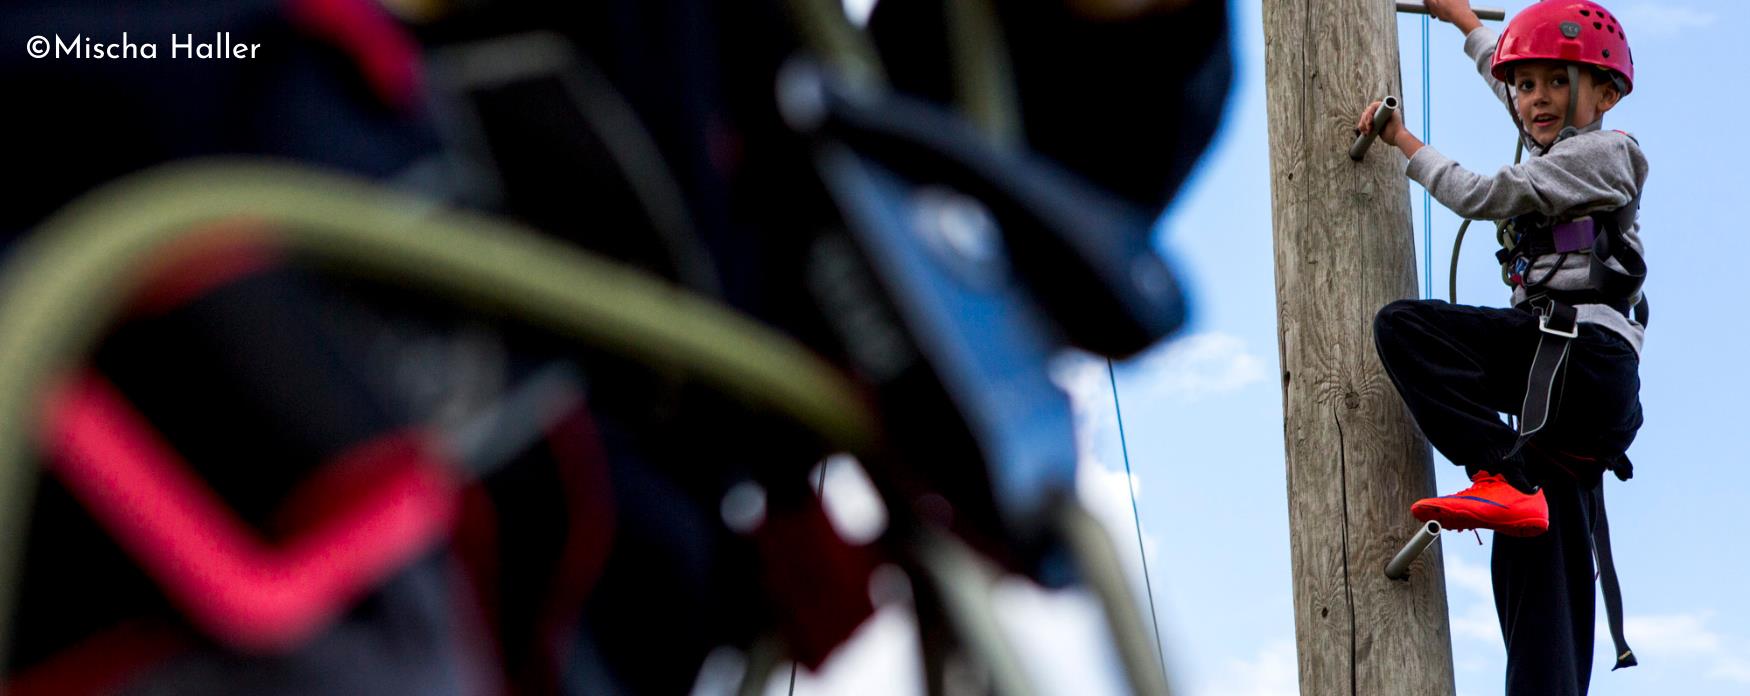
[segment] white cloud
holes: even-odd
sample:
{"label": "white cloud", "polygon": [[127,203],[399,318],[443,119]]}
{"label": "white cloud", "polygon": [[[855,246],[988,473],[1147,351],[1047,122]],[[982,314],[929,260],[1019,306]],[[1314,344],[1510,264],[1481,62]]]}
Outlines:
{"label": "white cloud", "polygon": [[1712,666],[1706,674],[1710,678],[1723,681],[1727,681],[1744,684],[1750,684],[1750,655],[1743,651],[1733,655],[1723,655],[1716,657]]}
{"label": "white cloud", "polygon": [[1094,463],[1094,465],[1079,467],[1077,473],[1078,496],[1081,502],[1109,531],[1116,542],[1135,543],[1134,532],[1135,523],[1131,501],[1132,489],[1140,490],[1140,477],[1133,475],[1127,476],[1124,472]]}
{"label": "white cloud", "polygon": [[[1139,553],[1138,526],[1131,500],[1131,487],[1135,487],[1138,497],[1143,489],[1140,478],[1084,459],[1077,471],[1077,491],[1080,502],[1105,529],[1128,579],[1133,599],[1137,604],[1137,610],[1149,618],[1148,628],[1151,640],[1161,614],[1172,615],[1167,607],[1151,606],[1143,570],[1143,553],[1155,569],[1161,567],[1161,540],[1142,526]],[[1152,579],[1159,585],[1166,582],[1158,569]],[[1173,638],[1163,634],[1162,639],[1171,647]],[[1163,626],[1158,629],[1168,633],[1167,627]]]}
{"label": "white cloud", "polygon": [[[1252,353],[1244,340],[1229,334],[1208,331],[1167,342],[1123,365],[1123,402],[1131,405],[1166,400],[1186,404],[1234,392],[1267,379],[1269,375],[1264,360]],[[1070,353],[1052,365],[1052,379],[1069,394],[1075,408],[1078,432],[1115,433],[1115,410],[1111,376],[1105,359],[1082,353]]]}
{"label": "white cloud", "polygon": [[1501,642],[1501,634],[1497,614],[1492,605],[1480,602],[1470,602],[1463,613],[1453,612],[1450,616],[1451,629],[1454,636],[1492,643],[1498,648]]}
{"label": "white cloud", "polygon": [[[1243,340],[1224,333],[1200,333],[1175,341],[1137,358],[1124,367],[1122,403],[1131,406],[1168,400],[1184,404],[1235,391],[1268,378],[1263,360],[1249,352]],[[1123,468],[1111,373],[1106,359],[1072,351],[1051,365],[1051,378],[1072,399],[1079,463],[1084,470],[1095,467],[1111,470]],[[1129,525],[1128,496],[1126,492],[1124,521]]]}
{"label": "white cloud", "polygon": [[1687,7],[1675,6],[1665,3],[1642,3],[1627,7],[1618,12],[1625,31],[1632,29],[1639,36],[1661,39],[1677,36],[1687,29],[1711,27],[1717,20],[1712,13]]}
{"label": "white cloud", "polygon": [[1277,641],[1265,646],[1252,660],[1230,659],[1222,664],[1218,674],[1192,691],[1193,696],[1298,696],[1298,670],[1294,644],[1289,641]]}
{"label": "white cloud", "polygon": [[[1133,488],[1141,495],[1141,478],[1125,475],[1116,445],[1118,435],[1109,378],[1105,361],[1082,354],[1068,356],[1053,366],[1053,380],[1070,395],[1077,423],[1076,430],[1078,457],[1077,482],[1078,499],[1109,532],[1132,577],[1141,578],[1140,562],[1131,550],[1137,543],[1131,498]],[[1155,555],[1157,541],[1145,533],[1143,543],[1151,557]]]}
{"label": "white cloud", "polygon": [[[1708,655],[1718,652],[1721,644],[1720,636],[1706,627],[1713,614],[1705,611],[1696,613],[1636,616],[1625,617],[1625,633],[1633,638],[1632,643],[1640,653],[1670,656],[1685,656]],[[1600,635],[1607,635],[1600,624]]]}
{"label": "white cloud", "polygon": [[866,24],[873,10],[876,0],[842,0],[842,4],[849,19],[857,26],[862,26]]}
{"label": "white cloud", "polygon": [[[1445,573],[1449,588],[1463,589],[1478,598],[1492,601],[1492,583],[1490,571],[1487,567],[1471,562],[1462,555],[1455,553],[1442,553],[1445,569]],[[1447,539],[1458,538],[1449,535]]]}
{"label": "white cloud", "polygon": [[1488,555],[1485,549],[1473,545],[1471,534],[1443,534],[1442,555],[1445,573],[1454,664],[1461,696],[1480,688],[1487,694],[1491,688],[1499,694],[1499,681],[1503,672],[1505,656],[1493,594],[1491,575],[1486,561],[1472,560],[1479,557],[1485,560]]}
{"label": "white cloud", "polygon": [[[1147,590],[1143,583],[1142,557],[1138,552],[1137,523],[1131,503],[1131,486],[1134,485],[1140,497],[1142,488],[1139,476],[1126,477],[1124,472],[1084,460],[1077,470],[1077,488],[1080,501],[1108,532],[1115,550],[1131,582],[1133,591],[1141,598]],[[1161,555],[1159,539],[1144,527],[1141,539],[1141,551],[1158,566]]]}
{"label": "white cloud", "polygon": [[[901,603],[880,609],[854,633],[848,642],[833,653],[817,673],[802,669],[797,671],[794,693],[800,696],[888,696],[925,693],[915,618],[909,605]],[[787,663],[775,672],[765,691],[765,696],[786,696],[790,693],[789,668]]]}
{"label": "white cloud", "polygon": [[[1720,633],[1710,625],[1714,617],[1712,610],[1654,615],[1632,615],[1625,618],[1624,627],[1627,639],[1642,661],[1676,665],[1687,664],[1693,670],[1713,680],[1750,685],[1750,640]],[[1610,645],[1608,630],[1601,614],[1596,630],[1601,648],[1608,650]]]}
{"label": "white cloud", "polygon": [[828,458],[819,464],[809,477],[811,481],[822,481],[824,509],[835,529],[843,538],[854,544],[867,544],[873,542],[885,531],[887,524],[887,513],[880,495],[858,461],[848,454],[839,454]]}
{"label": "white cloud", "polygon": [[1461,657],[1455,655],[1455,668],[1461,672],[1481,672],[1487,669],[1492,669],[1493,666],[1491,662],[1479,656],[1469,655]]}
{"label": "white cloud", "polygon": [[1093,442],[1116,438],[1116,421],[1113,394],[1105,360],[1085,353],[1072,352],[1064,355],[1050,366],[1052,380],[1069,395],[1075,417],[1078,446],[1081,462],[1090,460]]}
{"label": "white cloud", "polygon": [[[1501,642],[1501,634],[1496,610],[1494,606],[1491,576],[1488,567],[1471,561],[1461,552],[1443,548],[1443,559],[1447,584],[1451,628],[1454,638],[1468,638],[1490,644],[1492,649],[1499,653]],[[1481,658],[1475,653],[1476,646],[1455,646],[1455,654],[1468,659]],[[1469,539],[1469,536],[1447,535],[1444,540]]]}
{"label": "white cloud", "polygon": [[1122,670],[1097,599],[1087,590],[1046,591],[1026,581],[1010,578],[998,583],[993,598],[998,619],[1011,638],[1018,657],[1041,694],[1060,694],[1082,696],[1125,693],[1127,689],[1122,677]]}
{"label": "white cloud", "polygon": [[[1750,684],[1750,640],[1721,633],[1713,628],[1714,611],[1628,616],[1625,620],[1625,635],[1643,663],[1669,666],[1716,681],[1737,684]],[[1457,668],[1467,672],[1501,669],[1501,636],[1493,600],[1489,568],[1449,549],[1444,555],[1449,592],[1450,618]],[[1602,665],[1610,666],[1612,645],[1601,605],[1594,638]]]}
{"label": "white cloud", "polygon": [[1138,373],[1134,381],[1144,384],[1142,398],[1172,398],[1184,404],[1240,390],[1252,384],[1264,381],[1268,376],[1263,360],[1251,353],[1244,340],[1230,334],[1211,332],[1190,335],[1144,355],[1135,366],[1125,371]]}

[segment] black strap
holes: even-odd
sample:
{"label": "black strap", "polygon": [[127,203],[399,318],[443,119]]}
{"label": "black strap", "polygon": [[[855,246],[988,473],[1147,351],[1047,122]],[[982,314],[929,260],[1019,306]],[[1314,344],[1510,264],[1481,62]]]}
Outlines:
{"label": "black strap", "polygon": [[1528,375],[1527,388],[1520,412],[1518,438],[1506,457],[1515,456],[1548,422],[1554,397],[1555,384],[1570,348],[1571,341],[1578,332],[1577,313],[1573,306],[1554,301],[1547,300],[1533,306],[1539,317],[1539,343]]}
{"label": "black strap", "polygon": [[1544,288],[1537,291],[1515,306],[1526,311],[1538,311],[1536,308],[1550,301],[1573,307],[1595,304],[1608,306],[1628,318],[1636,311],[1636,306],[1627,300],[1610,298],[1595,290],[1557,290]]}
{"label": "black strap", "polygon": [[1616,660],[1613,670],[1638,665],[1636,657],[1626,643],[1624,632],[1621,590],[1613,559],[1610,542],[1609,527],[1603,491],[1603,485],[1601,481],[1592,491],[1595,507],[1592,534],[1593,550],[1597,560],[1608,624],[1615,650]]}
{"label": "black strap", "polygon": [[[1607,233],[1601,233],[1596,236],[1592,247],[1589,280],[1593,288],[1610,297],[1630,298],[1638,294],[1645,280],[1647,268],[1643,257],[1626,243],[1612,238],[1621,234],[1613,228]],[[1620,271],[1609,266],[1606,261],[1613,258],[1624,268]]]}
{"label": "black strap", "polygon": [[[1541,296],[1530,305],[1538,316],[1540,333],[1538,347],[1529,372],[1527,391],[1520,413],[1519,436],[1508,457],[1517,454],[1548,421],[1554,397],[1555,384],[1578,328],[1576,311],[1573,306]],[[1601,480],[1591,489],[1594,503],[1594,520],[1590,536],[1603,590],[1608,623],[1616,651],[1615,669],[1634,666],[1638,663],[1624,636],[1621,592],[1610,544],[1608,519],[1603,494],[1603,486]],[[1611,468],[1623,481],[1632,476],[1632,464],[1622,455]]]}
{"label": "black strap", "polygon": [[1575,307],[1592,304],[1609,306],[1615,311],[1645,327],[1649,325],[1650,305],[1644,293],[1632,303],[1626,299],[1612,298],[1594,289],[1578,290],[1558,290],[1543,288],[1532,294],[1514,307],[1526,311],[1537,311],[1535,308],[1550,300]]}

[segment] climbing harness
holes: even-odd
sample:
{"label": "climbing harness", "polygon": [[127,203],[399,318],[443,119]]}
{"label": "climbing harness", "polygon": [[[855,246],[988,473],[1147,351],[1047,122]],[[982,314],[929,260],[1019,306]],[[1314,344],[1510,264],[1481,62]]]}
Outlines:
{"label": "climbing harness", "polygon": [[[1517,306],[1538,316],[1539,341],[1528,379],[1527,392],[1520,413],[1518,440],[1506,456],[1514,456],[1547,423],[1558,376],[1567,354],[1570,341],[1578,335],[1576,305],[1603,304],[1644,326],[1648,320],[1648,303],[1641,291],[1647,269],[1643,257],[1623,239],[1623,220],[1632,221],[1638,208],[1638,198],[1625,207],[1556,223],[1535,212],[1522,215],[1508,222],[1502,234],[1511,242],[1496,253],[1508,281],[1526,296]],[[1546,286],[1573,253],[1587,253],[1590,289],[1564,290]],[[1555,256],[1542,278],[1535,275],[1537,261]]]}

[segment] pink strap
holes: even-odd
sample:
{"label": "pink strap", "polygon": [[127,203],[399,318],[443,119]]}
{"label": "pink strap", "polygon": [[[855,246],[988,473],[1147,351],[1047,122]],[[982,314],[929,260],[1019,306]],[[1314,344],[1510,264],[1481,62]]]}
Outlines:
{"label": "pink strap", "polygon": [[370,0],[286,0],[291,19],[315,37],[329,42],[346,52],[359,67],[370,86],[384,103],[395,108],[406,109],[415,106],[421,92],[422,74],[418,46],[386,11]]}
{"label": "pink strap", "polygon": [[351,487],[326,489],[321,514],[279,546],[270,546],[226,507],[105,379],[89,371],[73,378],[50,395],[43,433],[51,470],[197,627],[236,648],[260,652],[285,651],[305,641],[380,582],[447,535],[455,515],[457,483],[414,433],[394,433],[351,448],[328,466],[342,470]]}

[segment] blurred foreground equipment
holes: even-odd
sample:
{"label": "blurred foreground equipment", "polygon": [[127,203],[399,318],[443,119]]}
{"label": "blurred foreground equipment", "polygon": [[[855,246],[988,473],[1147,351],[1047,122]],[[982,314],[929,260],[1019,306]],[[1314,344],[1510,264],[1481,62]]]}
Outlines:
{"label": "blurred foreground equipment", "polygon": [[[0,26],[99,38],[221,32],[262,46],[259,59],[214,62],[0,58],[8,88],[34,104],[0,116],[28,167],[0,216],[0,525],[0,652],[10,693],[686,693],[708,651],[727,645],[747,655],[743,691],[759,691],[779,655],[816,668],[874,611],[870,580],[886,564],[909,576],[934,691],[951,659],[972,665],[993,691],[1030,690],[987,606],[992,578],[1018,573],[1050,588],[1085,582],[1101,596],[1136,692],[1168,689],[1109,545],[1074,500],[1075,449],[1067,397],[1046,378],[1046,362],[1070,347],[1121,358],[1168,336],[1184,322],[1185,301],[1172,267],[1151,247],[1151,225],[1212,135],[1230,78],[1223,2],[1195,1],[1116,23],[1052,5],[884,1],[865,31],[829,2],[398,5],[399,18],[355,0],[295,0],[112,8],[106,3],[15,4],[0,11]],[[850,544],[828,523],[811,470],[832,453],[854,454],[887,508],[887,529],[871,544]]]}

